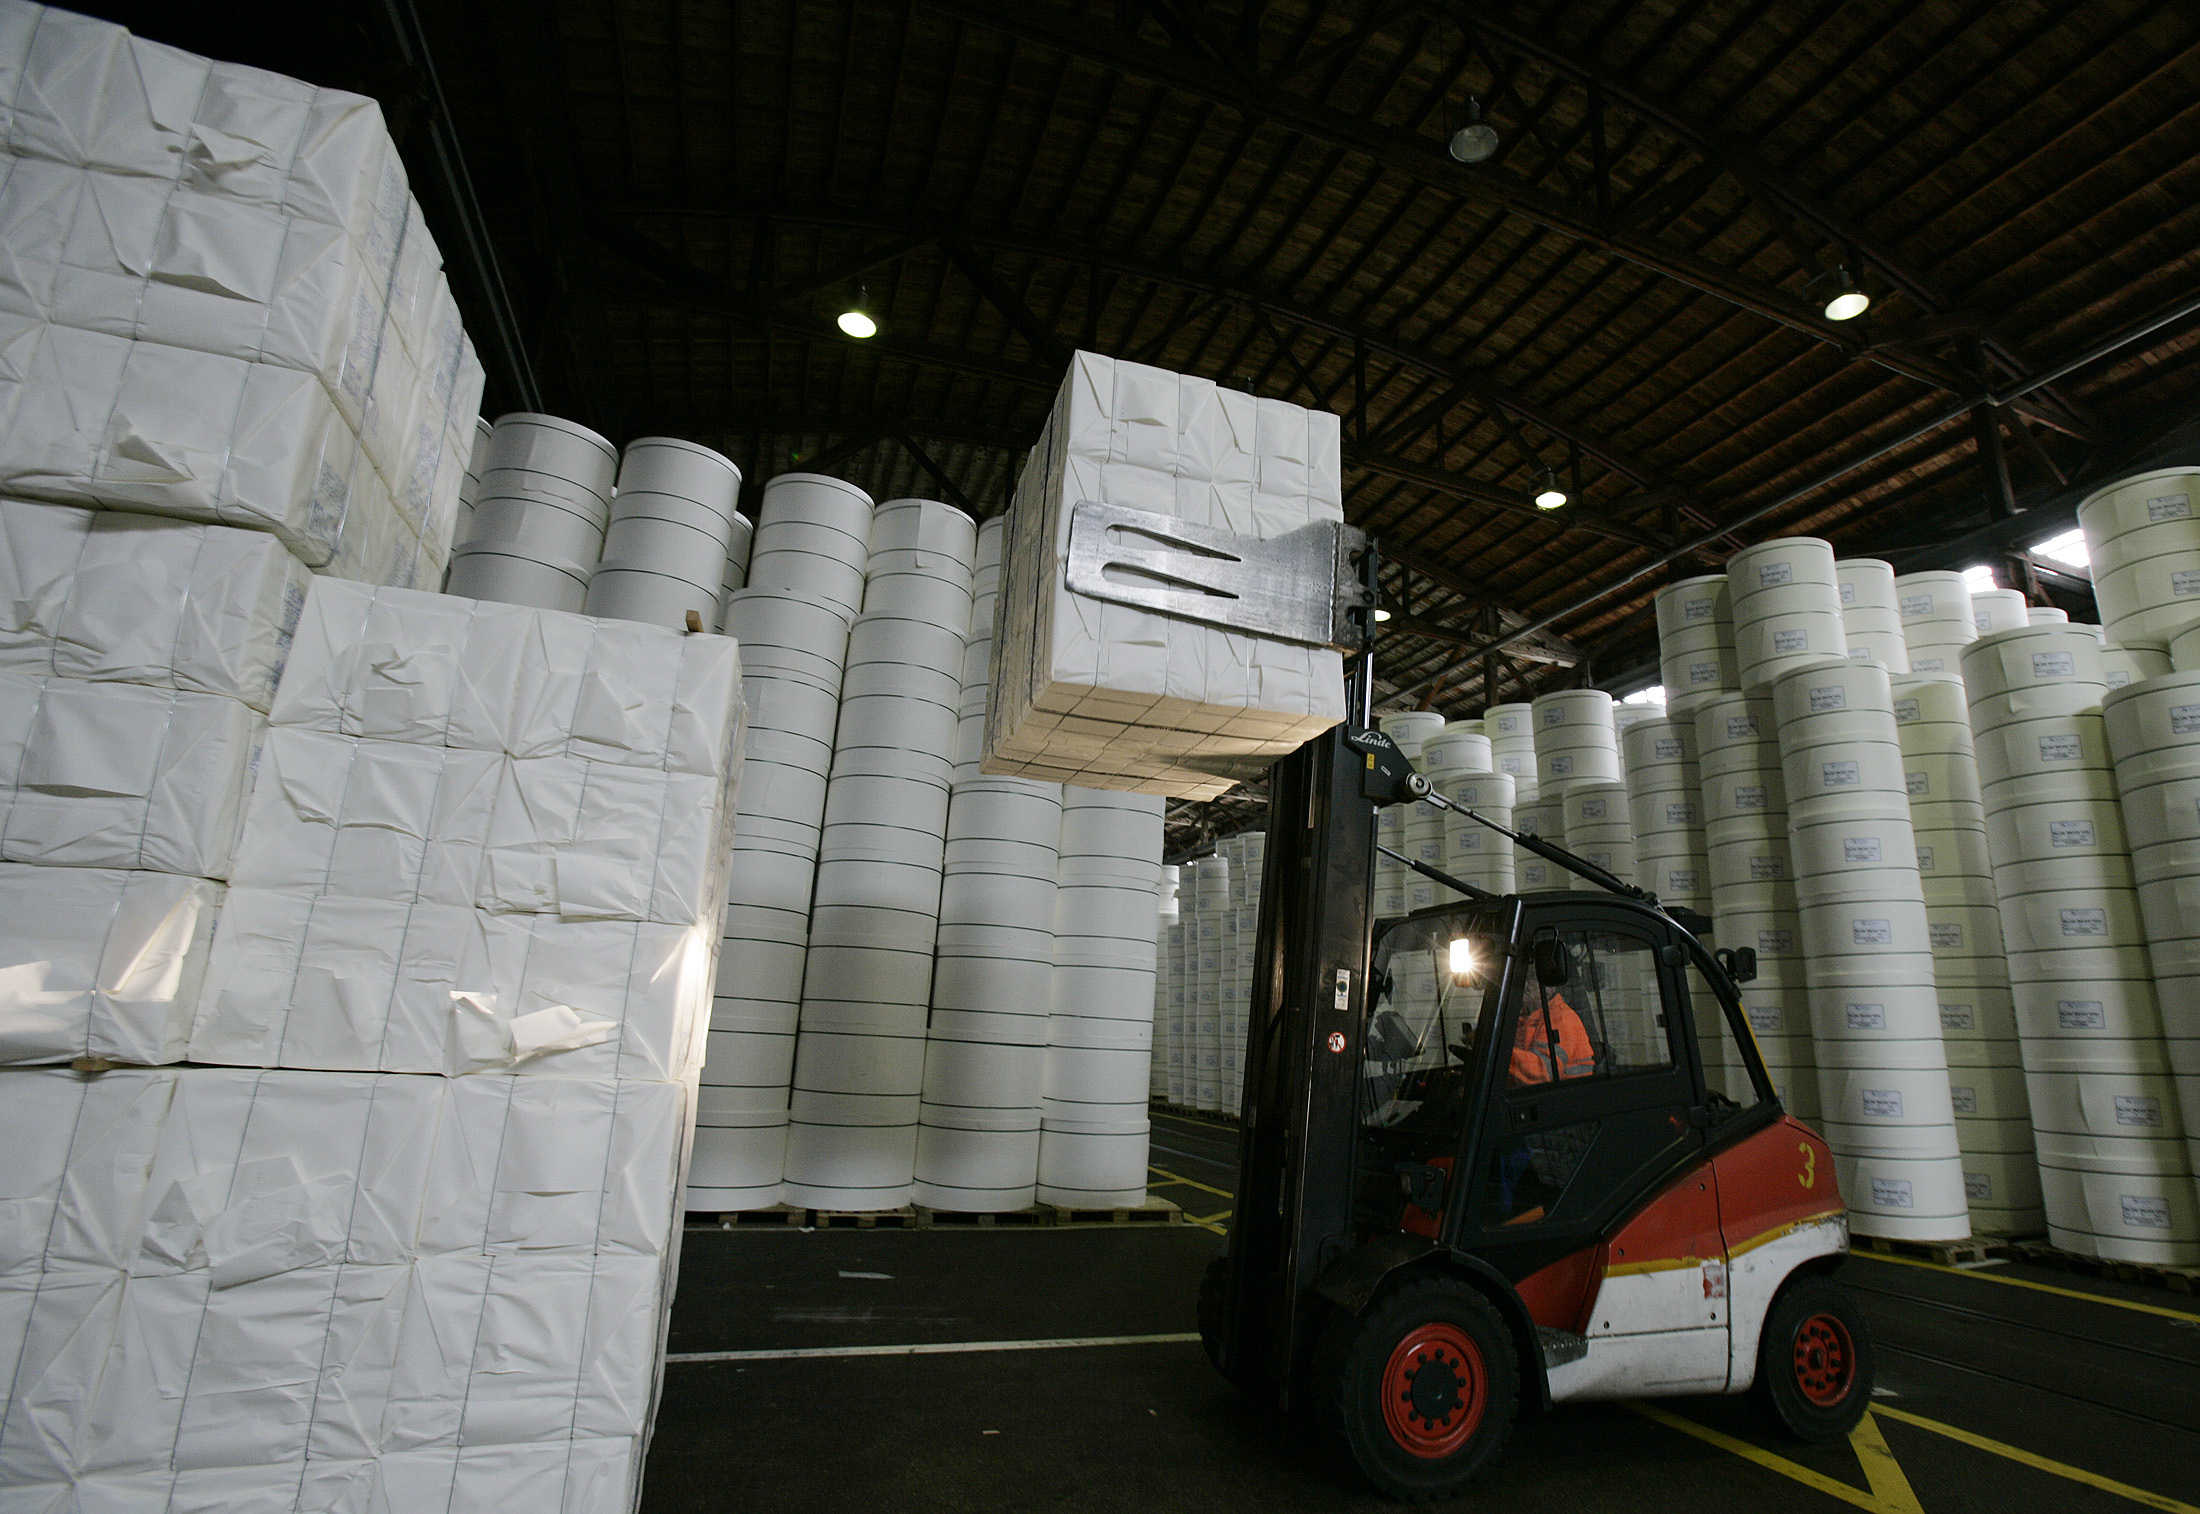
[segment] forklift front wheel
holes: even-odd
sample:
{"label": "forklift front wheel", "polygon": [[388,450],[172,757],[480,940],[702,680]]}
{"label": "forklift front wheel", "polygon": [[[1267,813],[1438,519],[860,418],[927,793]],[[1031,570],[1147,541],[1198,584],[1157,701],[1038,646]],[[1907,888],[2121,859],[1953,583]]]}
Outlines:
{"label": "forklift front wheel", "polygon": [[1848,1291],[1826,1277],[1808,1276],[1797,1279],[1777,1297],[1766,1319],[1760,1343],[1756,1389],[1760,1404],[1780,1428],[1806,1443],[1829,1444],[1844,1440],[1869,1407],[1874,1370],[1874,1352],[1867,1326]]}
{"label": "forklift front wheel", "polygon": [[1330,1326],[1320,1357],[1336,1425],[1353,1459],[1377,1489],[1395,1499],[1418,1501],[1448,1496],[1486,1469],[1509,1435],[1517,1404],[1518,1378],[1511,1335],[1485,1296],[1469,1285],[1441,1276],[1411,1278],[1383,1294],[1358,1316],[1339,1316]]}

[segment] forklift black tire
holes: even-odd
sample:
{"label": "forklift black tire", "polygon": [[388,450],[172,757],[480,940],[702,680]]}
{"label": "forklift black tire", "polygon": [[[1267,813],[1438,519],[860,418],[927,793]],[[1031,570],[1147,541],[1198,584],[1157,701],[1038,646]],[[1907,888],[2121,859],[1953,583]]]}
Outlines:
{"label": "forklift black tire", "polygon": [[1356,1464],[1380,1492],[1395,1499],[1414,1502],[1443,1498],[1459,1490],[1491,1465],[1510,1434],[1518,1403],[1518,1373],[1512,1336],[1487,1298],[1472,1286],[1448,1277],[1421,1275],[1389,1288],[1357,1316],[1337,1315],[1326,1332],[1316,1360],[1316,1392],[1329,1407],[1329,1418]]}
{"label": "forklift black tire", "polygon": [[1807,1443],[1830,1444],[1845,1440],[1869,1408],[1876,1360],[1869,1330],[1849,1291],[1823,1276],[1805,1276],[1792,1281],[1775,1299],[1761,1333],[1754,1393],[1761,1408],[1779,1429]]}
{"label": "forklift black tire", "polygon": [[1222,1370],[1220,1347],[1227,1257],[1217,1256],[1211,1260],[1203,1276],[1197,1295],[1197,1328],[1204,1349],[1210,1361],[1218,1370]]}

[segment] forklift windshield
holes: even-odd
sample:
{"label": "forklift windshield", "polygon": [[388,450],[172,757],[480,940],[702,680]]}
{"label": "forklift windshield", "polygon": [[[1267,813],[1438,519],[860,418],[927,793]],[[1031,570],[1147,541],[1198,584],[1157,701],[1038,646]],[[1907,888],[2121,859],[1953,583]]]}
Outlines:
{"label": "forklift windshield", "polygon": [[1418,913],[1392,925],[1375,944],[1372,996],[1361,1076],[1361,1119],[1366,1126],[1382,1129],[1413,1129],[1430,1133],[1455,1128],[1466,1107],[1470,1071],[1505,950],[1502,917],[1488,910],[1464,906]]}

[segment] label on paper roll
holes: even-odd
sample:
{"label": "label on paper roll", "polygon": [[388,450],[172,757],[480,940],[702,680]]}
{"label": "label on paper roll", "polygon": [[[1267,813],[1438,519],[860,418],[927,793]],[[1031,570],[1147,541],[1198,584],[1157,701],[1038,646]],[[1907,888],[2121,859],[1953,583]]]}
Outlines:
{"label": "label on paper roll", "polygon": [[2058,1001],[2058,1026],[2065,1030],[2105,1028],[2105,1009],[2100,1001]]}
{"label": "label on paper roll", "polygon": [[1687,671],[1691,685],[1714,684],[1717,680],[1720,666],[1715,662],[1692,663]]}
{"label": "label on paper roll", "polygon": [[2060,910],[2061,933],[2065,936],[2094,937],[2105,937],[2107,933],[2105,909],[2079,908]]}
{"label": "label on paper roll", "polygon": [[1775,632],[1773,638],[1773,647],[1776,654],[1790,654],[1806,652],[1810,649],[1808,630],[1795,629]]}
{"label": "label on paper roll", "polygon": [[1950,1086],[1951,1102],[1954,1113],[1960,1115],[1976,1115],[1978,1111],[1978,1103],[1975,1088]]}
{"label": "label on paper roll", "polygon": [[1934,852],[1931,847],[1917,847],[1918,863],[1921,872],[1934,870]]}
{"label": "label on paper roll", "polygon": [[1500,771],[1509,774],[1519,774],[1523,769],[1522,759],[1516,756],[1510,756],[1500,759]]}
{"label": "label on paper roll", "polygon": [[1821,764],[1822,784],[1827,787],[1857,785],[1861,782],[1860,763],[1855,761],[1841,761]]}
{"label": "label on paper roll", "polygon": [[1481,833],[1476,832],[1461,836],[1455,844],[1457,849],[1465,851],[1479,851],[1483,849]]}
{"label": "label on paper roll", "polygon": [[1519,718],[1516,714],[1499,717],[1498,726],[1500,733],[1509,734],[1517,732],[1519,725]]}
{"label": "label on paper roll", "polygon": [[1439,864],[1443,858],[1443,844],[1439,841],[1424,840],[1415,847],[1417,860],[1431,864]]}
{"label": "label on paper roll", "polygon": [[1852,1030],[1884,1030],[1886,1025],[1884,1005],[1875,1003],[1867,1004],[1852,1003],[1845,1006],[1847,1026]]}
{"label": "label on paper roll", "polygon": [[1678,893],[1693,892],[1697,886],[1697,874],[1692,870],[1669,870],[1667,874],[1667,887],[1670,892]]}
{"label": "label on paper roll", "polygon": [[2045,762],[2078,761],[2082,755],[2082,744],[2078,735],[2045,735],[2039,738],[2040,761]]}
{"label": "label on paper roll", "polygon": [[1943,1030],[1969,1030],[1974,1028],[1975,1018],[1973,1006],[1966,1004],[1943,1004],[1939,1005],[1939,1015]]}
{"label": "label on paper roll", "polygon": [[1876,837],[1850,837],[1843,840],[1844,860],[1849,863],[1875,863],[1883,860],[1881,839]]}
{"label": "label on paper roll", "polygon": [[1907,1180],[1874,1177],[1871,1181],[1871,1205],[1876,1208],[1896,1208],[1909,1209],[1914,1207],[1911,1182]]}
{"label": "label on paper roll", "polygon": [[1749,859],[1750,875],[1753,881],[1779,880],[1786,876],[1784,860],[1777,856],[1753,856]]}
{"label": "label on paper roll", "polygon": [[1964,944],[1964,931],[1960,924],[1930,925],[1928,932],[1931,946],[1959,950]]}
{"label": "label on paper roll", "polygon": [[2188,597],[2200,593],[2200,570],[2182,570],[2174,572],[2170,577],[2174,597]]}
{"label": "label on paper roll", "polygon": [[1793,932],[1786,930],[1759,930],[1757,949],[1760,955],[1771,956],[1786,955],[1792,952],[1794,947]]}
{"label": "label on paper roll", "polygon": [[2032,676],[2037,679],[2075,676],[2074,656],[2068,652],[2033,653],[2031,658]]}
{"label": "label on paper roll", "polygon": [[1564,705],[1559,705],[1547,706],[1543,714],[1543,721],[1546,726],[1553,726],[1565,723],[1567,718]]}
{"label": "label on paper roll", "polygon": [[2096,845],[2095,827],[2091,820],[2049,821],[2050,844],[2056,848],[2090,847]]}
{"label": "label on paper roll", "polygon": [[2126,1227],[2157,1229],[2169,1229],[2171,1223],[2167,1199],[2157,1196],[2125,1194],[2120,1196],[2122,1222]]}
{"label": "label on paper roll", "polygon": [[1989,633],[1991,618],[1989,612],[1981,610],[1974,612],[1974,623],[1977,634],[1983,636]]}
{"label": "label on paper roll", "polygon": [[1891,922],[1886,919],[1852,919],[1852,944],[1892,944]]}
{"label": "label on paper roll", "polygon": [[1653,744],[1654,756],[1660,759],[1679,759],[1685,756],[1683,741],[1677,737],[1655,738]]}
{"label": "label on paper roll", "polygon": [[1785,562],[1760,564],[1758,571],[1758,580],[1760,588],[1784,585],[1793,581],[1793,573],[1792,564]]}
{"label": "label on paper roll", "polygon": [[1525,882],[1539,884],[1547,881],[1547,866],[1541,862],[1530,862],[1522,865],[1522,877]]}
{"label": "label on paper roll", "polygon": [[1676,826],[1693,826],[1696,822],[1696,806],[1691,802],[1682,802],[1665,805],[1666,824]]}
{"label": "label on paper roll", "polygon": [[1745,1007],[1748,1020],[1753,1030],[1768,1033],[1780,1030],[1784,1020],[1778,1005],[1750,1005]]}
{"label": "label on paper roll", "polygon": [[1908,794],[1916,797],[1930,794],[1929,776],[1923,771],[1905,772],[1905,781]]}
{"label": "label on paper roll", "polygon": [[1736,809],[1761,809],[1767,806],[1767,792],[1764,786],[1745,786],[1735,787],[1733,802]]}
{"label": "label on paper roll", "polygon": [[1968,1201],[1972,1203],[1981,1203],[1990,1202],[1993,1197],[1993,1189],[1990,1174],[1966,1171],[1964,1175],[1964,1184]]}
{"label": "label on paper roll", "polygon": [[1714,602],[1710,597],[1688,599],[1683,602],[1684,619],[1690,622],[1711,620],[1714,613]]}
{"label": "label on paper roll", "polygon": [[1569,754],[1555,755],[1551,760],[1551,770],[1554,775],[1563,776],[1573,773],[1575,766],[1575,758]]}
{"label": "label on paper roll", "polygon": [[2189,734],[2200,731],[2200,705],[2172,706],[2170,713],[2172,731],[2176,734]]}
{"label": "label on paper roll", "polygon": [[1870,647],[1853,647],[1848,649],[1846,655],[1849,660],[1864,660],[1870,658]]}
{"label": "label on paper roll", "polygon": [[2163,1122],[2159,1099],[2151,1096],[2135,1096],[2117,1095],[2114,1100],[2116,1122],[2120,1126],[2148,1128],[2159,1128]]}
{"label": "label on paper roll", "polygon": [[1913,673],[1941,672],[1946,670],[1946,660],[1938,657],[1913,659],[1911,666]]}
{"label": "label on paper roll", "polygon": [[1838,585],[1839,599],[1842,605],[1852,605],[1856,603],[1856,590],[1854,582],[1843,582]]}
{"label": "label on paper roll", "polygon": [[1581,808],[1581,815],[1584,820],[1600,820],[1606,818],[1608,803],[1605,799],[1592,799],[1583,801]]}
{"label": "label on paper roll", "polygon": [[1900,612],[1904,618],[1915,618],[1930,615],[1934,608],[1934,598],[1929,594],[1903,596],[1900,602]]}
{"label": "label on paper roll", "polygon": [[1915,699],[1904,699],[1894,702],[1894,713],[1898,723],[1912,723],[1921,717],[1921,703]]}
{"label": "label on paper roll", "polygon": [[2118,689],[2128,686],[2131,681],[2131,674],[2125,669],[2112,669],[2105,672],[2105,679],[2108,689]]}
{"label": "label on paper roll", "polygon": [[2150,523],[2190,517],[2190,505],[2188,496],[2183,494],[2150,498],[2145,502]]}
{"label": "label on paper roll", "polygon": [[1726,717],[1726,733],[1729,740],[1738,740],[1757,736],[1759,732],[1757,720],[1752,714],[1738,717]]}
{"label": "label on paper roll", "polygon": [[1816,713],[1847,709],[1845,686],[1830,686],[1810,689],[1809,694],[1810,711]]}

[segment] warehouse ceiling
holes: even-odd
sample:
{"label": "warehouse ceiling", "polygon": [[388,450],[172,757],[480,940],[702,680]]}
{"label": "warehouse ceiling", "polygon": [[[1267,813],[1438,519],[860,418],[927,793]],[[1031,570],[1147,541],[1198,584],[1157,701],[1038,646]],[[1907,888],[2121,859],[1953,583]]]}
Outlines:
{"label": "warehouse ceiling", "polygon": [[[1083,346],[1339,413],[1348,515],[1384,540],[1391,614],[1378,654],[1388,702],[1461,712],[1579,681],[1624,688],[1655,677],[1650,594],[1762,537],[1806,531],[1909,565],[1961,564],[2045,535],[2094,481],[2193,450],[2200,273],[2200,10],[2185,0],[1590,0],[1481,4],[1352,0],[737,0],[353,0],[353,12],[231,7],[219,21],[107,10],[157,37],[375,92],[388,102],[491,374],[491,408],[548,408],[623,438],[665,431],[721,446],[757,481],[793,466],[842,474],[877,493],[941,496],[985,515],[1003,508],[1072,349]],[[1467,165],[1446,144],[1474,119],[1495,128],[1494,154]],[[1822,308],[1849,278],[1871,299],[1864,316],[1837,323]],[[867,342],[843,336],[833,318],[860,297],[880,326]],[[1569,498],[1550,512],[1530,502],[1547,475]]]}

